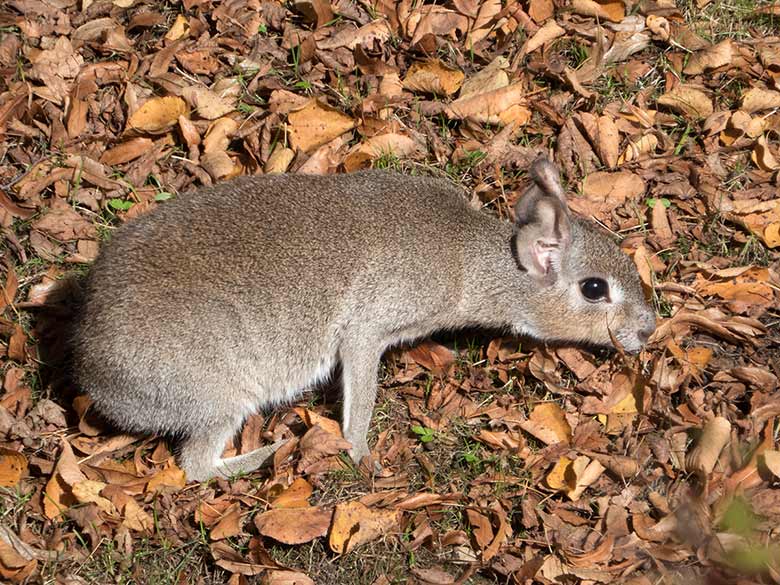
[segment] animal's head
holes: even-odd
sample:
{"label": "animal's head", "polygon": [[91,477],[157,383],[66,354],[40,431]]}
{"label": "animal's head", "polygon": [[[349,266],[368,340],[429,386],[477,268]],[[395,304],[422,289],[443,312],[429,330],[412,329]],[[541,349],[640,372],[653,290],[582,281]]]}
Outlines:
{"label": "animal's head", "polygon": [[530,173],[534,183],[520,198],[515,208],[516,229],[512,245],[519,269],[524,270],[536,285],[523,317],[525,331],[541,339],[584,343],[614,347],[613,338],[628,352],[637,353],[655,330],[655,313],[645,297],[637,270],[630,258],[622,252],[610,236],[586,220],[570,215],[557,168],[547,158],[539,158],[533,164]]}

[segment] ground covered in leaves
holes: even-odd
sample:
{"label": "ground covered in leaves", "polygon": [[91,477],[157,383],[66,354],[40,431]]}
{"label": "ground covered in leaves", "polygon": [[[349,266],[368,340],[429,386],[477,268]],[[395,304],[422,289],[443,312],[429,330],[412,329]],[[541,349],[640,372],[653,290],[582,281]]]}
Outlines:
{"label": "ground covered in leaves", "polygon": [[[294,1],[5,0],[0,8],[0,286],[0,581],[16,583],[518,583],[780,583],[780,426],[778,303],[780,255],[780,5],[753,1],[592,0]],[[85,272],[114,227],[196,187],[243,174],[270,172],[333,173],[373,166],[449,177],[469,188],[473,204],[506,218],[525,184],[527,164],[540,152],[552,153],[570,189],[570,207],[614,232],[634,260],[658,312],[658,331],[639,357],[597,354],[475,332],[444,337],[386,355],[370,441],[383,472],[371,478],[343,456],[336,383],[299,404],[251,418],[229,451],[245,452],[282,435],[292,439],[268,469],[230,481],[188,484],[162,439],[121,435],[93,420],[87,400],[69,380],[62,341],[75,314],[70,283]]]}

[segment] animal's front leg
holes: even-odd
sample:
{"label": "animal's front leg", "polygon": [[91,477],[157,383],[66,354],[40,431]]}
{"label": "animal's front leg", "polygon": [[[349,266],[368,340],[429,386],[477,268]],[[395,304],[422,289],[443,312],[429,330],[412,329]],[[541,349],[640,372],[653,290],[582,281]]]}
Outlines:
{"label": "animal's front leg", "polygon": [[353,351],[342,351],[343,387],[343,406],[342,425],[344,437],[352,444],[350,454],[355,463],[360,463],[363,458],[371,454],[367,442],[367,436],[377,391],[377,384],[378,356],[382,352],[374,351]]}

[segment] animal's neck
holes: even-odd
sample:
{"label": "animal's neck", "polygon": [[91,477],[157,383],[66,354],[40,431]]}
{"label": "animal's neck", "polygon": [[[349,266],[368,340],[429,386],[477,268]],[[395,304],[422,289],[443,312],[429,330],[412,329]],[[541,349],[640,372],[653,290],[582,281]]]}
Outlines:
{"label": "animal's neck", "polygon": [[482,237],[470,239],[464,243],[463,268],[463,287],[457,310],[458,317],[463,321],[462,325],[501,328],[507,327],[514,328],[521,324],[517,322],[517,307],[522,306],[529,293],[530,282],[528,276],[519,270],[511,249],[513,233],[511,224],[495,220],[491,226],[491,230]]}

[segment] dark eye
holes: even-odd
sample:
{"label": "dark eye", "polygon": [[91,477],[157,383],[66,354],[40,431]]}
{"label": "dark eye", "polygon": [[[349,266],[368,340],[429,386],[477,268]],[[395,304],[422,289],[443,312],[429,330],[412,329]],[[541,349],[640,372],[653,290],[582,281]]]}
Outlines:
{"label": "dark eye", "polygon": [[609,290],[608,283],[603,278],[587,278],[580,282],[580,288],[583,295],[586,299],[593,302],[607,299]]}

